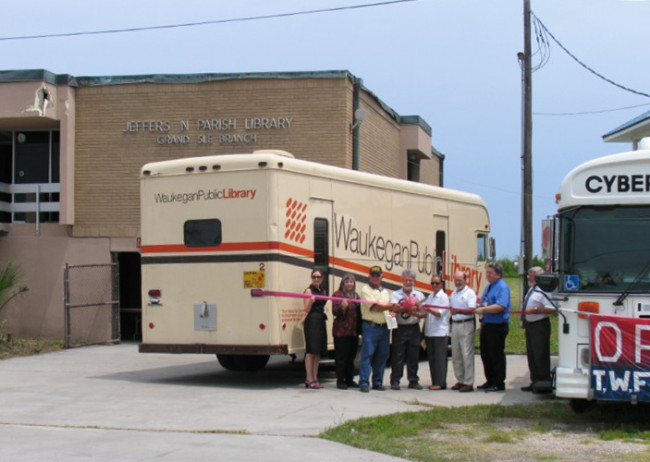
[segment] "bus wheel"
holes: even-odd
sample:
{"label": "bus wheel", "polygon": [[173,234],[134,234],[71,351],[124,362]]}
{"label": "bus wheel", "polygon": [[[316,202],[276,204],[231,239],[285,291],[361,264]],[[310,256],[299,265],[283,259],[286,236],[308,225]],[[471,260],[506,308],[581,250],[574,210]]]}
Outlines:
{"label": "bus wheel", "polygon": [[216,356],[218,361],[221,366],[227,370],[234,371],[242,369],[237,365],[234,355],[228,354],[217,354]]}
{"label": "bus wheel", "polygon": [[236,370],[251,371],[256,371],[264,368],[270,359],[270,355],[234,355],[234,362],[238,369]]}
{"label": "bus wheel", "polygon": [[569,404],[572,410],[576,413],[580,414],[591,408],[595,405],[595,401],[589,401],[585,399],[570,399]]}

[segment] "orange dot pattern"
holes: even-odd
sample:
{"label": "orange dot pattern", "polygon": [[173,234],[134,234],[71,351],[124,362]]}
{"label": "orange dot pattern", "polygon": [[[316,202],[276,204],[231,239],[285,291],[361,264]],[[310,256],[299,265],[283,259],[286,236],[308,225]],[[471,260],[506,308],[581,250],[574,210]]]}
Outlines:
{"label": "orange dot pattern", "polygon": [[306,238],[306,223],[307,215],[306,210],[308,204],[291,198],[289,198],[286,203],[286,211],[285,215],[286,219],[285,224],[285,229],[284,238],[302,244]]}

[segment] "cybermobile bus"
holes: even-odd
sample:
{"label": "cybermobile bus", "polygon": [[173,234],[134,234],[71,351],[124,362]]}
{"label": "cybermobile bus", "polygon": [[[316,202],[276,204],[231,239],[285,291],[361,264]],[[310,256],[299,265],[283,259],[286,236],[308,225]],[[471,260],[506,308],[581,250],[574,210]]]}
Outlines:
{"label": "cybermobile bus", "polygon": [[[252,296],[252,289],[302,294],[309,283],[310,271],[315,268],[324,273],[324,284],[330,294],[336,290],[344,273],[354,273],[360,284],[366,281],[369,267],[379,264],[384,270],[384,284],[389,288],[399,288],[403,269],[410,268],[418,272],[417,288],[427,290],[431,273],[444,273],[445,280],[452,281],[454,270],[467,270],[470,284],[478,292],[485,286],[484,265],[490,250],[489,219],[485,204],[477,195],[295,159],[284,151],[257,151],[252,154],[220,155],[150,163],[141,169],[141,238],[143,303],[141,352],[202,353],[216,354],[220,363],[229,370],[263,368],[271,355],[296,355],[304,352],[303,299],[286,296]],[[328,329],[331,333],[331,310],[328,303]]]}
{"label": "cybermobile bus", "polygon": [[547,222],[543,228],[543,241],[554,249],[548,254],[553,257],[556,277],[548,278],[558,285],[556,294],[560,310],[558,363],[555,378],[555,396],[572,399],[571,404],[578,411],[592,401],[623,401],[627,402],[650,401],[650,150],[640,150],[594,159],[575,168],[563,180],[558,197],[558,213],[553,224]]}

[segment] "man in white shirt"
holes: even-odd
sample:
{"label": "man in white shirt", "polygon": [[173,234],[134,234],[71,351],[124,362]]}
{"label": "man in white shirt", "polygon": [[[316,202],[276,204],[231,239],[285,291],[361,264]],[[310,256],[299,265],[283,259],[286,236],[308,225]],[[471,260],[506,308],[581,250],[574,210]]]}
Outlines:
{"label": "man in white shirt", "polygon": [[454,275],[454,283],[457,289],[452,292],[450,299],[451,311],[451,322],[452,362],[457,382],[451,389],[463,392],[472,392],[474,388],[474,367],[476,322],[474,313],[477,303],[476,293],[467,285],[465,272],[457,271]]}
{"label": "man in white shirt", "polygon": [[550,342],[551,328],[549,316],[557,311],[550,303],[550,295],[544,293],[536,284],[537,275],[544,273],[543,268],[536,266],[529,269],[527,275],[530,288],[525,298],[525,309],[523,314],[527,351],[527,355],[531,384],[520,389],[524,391],[534,391],[535,383],[542,382],[550,383],[551,379],[550,366]]}
{"label": "man in white shirt", "polygon": [[393,292],[391,299],[392,306],[391,310],[396,314],[397,326],[392,332],[391,365],[391,373],[390,382],[392,390],[399,390],[404,371],[405,361],[407,366],[408,389],[422,389],[418,379],[419,356],[421,337],[419,320],[427,314],[419,308],[425,298],[424,294],[414,288],[416,274],[412,269],[407,269],[402,272],[402,288]]}
{"label": "man in white shirt", "polygon": [[428,390],[441,390],[446,389],[446,381],[448,360],[447,356],[449,331],[450,323],[449,299],[443,288],[441,276],[434,274],[431,278],[431,284],[433,292],[428,297],[422,307],[427,313],[425,320],[424,331],[427,353],[432,383]]}

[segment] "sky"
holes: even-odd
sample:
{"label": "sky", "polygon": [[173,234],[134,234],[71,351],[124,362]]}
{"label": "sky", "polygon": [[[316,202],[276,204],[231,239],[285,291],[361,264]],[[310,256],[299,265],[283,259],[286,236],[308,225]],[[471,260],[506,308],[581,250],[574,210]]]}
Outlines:
{"label": "sky", "polygon": [[[522,75],[516,53],[523,51],[523,0],[414,0],[384,5],[310,14],[123,33],[12,40],[6,38],[182,24],[282,14],[321,9],[381,3],[387,0],[185,0],[181,2],[168,0],[3,0],[0,21],[0,70],[39,69],[76,76],[123,75],[162,73],[176,74],[348,70],[363,80],[365,86],[401,115],[419,115],[431,126],[433,146],[445,155],[444,186],[481,195],[488,207],[498,258],[518,256],[521,246]],[[555,212],[555,195],[564,176],[576,166],[592,158],[633,149],[628,143],[603,143],[602,135],[650,109],[650,99],[609,84],[580,66],[549,37],[549,46],[533,55],[533,66],[544,64],[532,74],[533,102],[533,253],[539,256],[541,220]],[[619,85],[650,94],[650,27],[650,0],[531,0],[531,9],[558,41],[590,68]],[[533,52],[537,49],[537,39],[533,36]]]}

